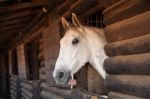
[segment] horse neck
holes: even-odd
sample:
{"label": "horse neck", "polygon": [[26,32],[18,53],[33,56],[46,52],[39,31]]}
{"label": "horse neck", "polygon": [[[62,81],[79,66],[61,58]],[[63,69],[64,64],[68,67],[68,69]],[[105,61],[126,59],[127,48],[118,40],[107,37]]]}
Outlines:
{"label": "horse neck", "polygon": [[100,69],[99,68],[103,66],[103,63],[104,61],[107,57],[104,50],[104,47],[106,43],[105,39],[102,33],[103,33],[103,30],[99,30],[98,32],[98,28],[96,31],[93,31],[93,30],[89,28],[85,28],[86,36],[88,41],[86,42],[88,42],[88,46],[91,52],[91,57],[89,61],[98,72],[99,72]]}

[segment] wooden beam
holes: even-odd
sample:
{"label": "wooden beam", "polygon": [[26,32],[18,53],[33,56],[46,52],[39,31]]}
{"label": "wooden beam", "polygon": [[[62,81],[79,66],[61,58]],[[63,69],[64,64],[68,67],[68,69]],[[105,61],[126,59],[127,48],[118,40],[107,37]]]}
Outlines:
{"label": "wooden beam", "polygon": [[12,19],[16,19],[17,18],[30,16],[34,15],[40,11],[38,10],[26,10],[22,11],[14,12],[13,14],[6,16],[2,18],[0,18],[0,22]]}
{"label": "wooden beam", "polygon": [[41,19],[44,14],[43,10],[42,12],[41,10],[33,19],[23,30],[22,32],[24,33],[28,33],[30,29],[34,27]]}
{"label": "wooden beam", "polygon": [[8,1],[6,0],[0,0],[0,3]]}
{"label": "wooden beam", "polygon": [[[0,31],[1,35],[10,35],[11,32],[12,33],[19,33],[17,32],[21,31],[22,28],[18,28],[20,29],[13,29],[4,31]],[[7,34],[8,32],[9,34]]]}
{"label": "wooden beam", "polygon": [[148,75],[108,75],[108,76],[105,81],[105,84],[108,89],[108,90],[112,91],[119,92],[123,93],[137,96],[147,98],[145,99],[149,99],[150,97],[149,92],[150,94],[150,76]]}
{"label": "wooden beam", "polygon": [[124,55],[134,54],[145,53],[150,52],[150,34],[149,34],[147,35],[146,35],[138,37],[131,39],[120,41],[115,42],[106,44],[105,49],[106,54],[109,56]]}
{"label": "wooden beam", "polygon": [[11,5],[10,6],[2,7],[0,9],[0,13],[3,13],[13,11],[24,9],[36,7],[43,6],[47,4],[47,2],[43,1],[38,1],[40,2],[35,1],[31,1],[31,2],[20,3]]}
{"label": "wooden beam", "polygon": [[68,9],[69,11],[69,7],[70,8],[72,4],[76,2],[76,0],[66,0],[63,4],[56,8],[58,9],[56,9],[60,15],[64,14]]}
{"label": "wooden beam", "polygon": [[25,22],[27,23],[23,23],[18,25],[12,25],[14,26],[11,25],[7,27],[4,27],[0,28],[0,31],[4,31],[2,32],[13,29],[17,29],[22,28],[26,26],[28,22]]}
{"label": "wooden beam", "polygon": [[148,12],[145,12],[141,14],[137,15],[133,17],[131,17],[127,19],[120,21],[110,25],[106,26],[105,30],[106,38],[108,42],[112,42],[122,40],[128,39],[136,37],[141,36],[148,34],[149,34],[150,18],[150,11],[146,11]]}
{"label": "wooden beam", "polygon": [[27,22],[29,22],[33,16],[28,16],[30,17],[22,18],[18,18],[13,20],[7,21],[8,20],[1,22],[0,27],[1,28],[2,27],[6,27],[12,25],[16,25],[21,24]]}
{"label": "wooden beam", "polygon": [[12,39],[17,33],[19,33],[20,30],[10,30],[12,31],[2,32],[1,33],[1,34],[4,33],[3,36],[0,36],[0,41],[8,41]]}
{"label": "wooden beam", "polygon": [[19,19],[14,20],[3,22],[4,23],[0,24],[0,28],[8,27],[16,25],[25,24],[30,23],[31,19],[32,18],[28,18],[24,19],[26,18],[21,18]]}
{"label": "wooden beam", "polygon": [[104,67],[107,73],[110,74],[127,74],[142,75],[150,75],[150,53],[146,53],[142,54],[128,55],[123,56],[119,56],[111,57],[105,60],[104,63]]}
{"label": "wooden beam", "polygon": [[118,21],[122,21],[120,20],[126,19],[130,17],[132,17],[136,15],[150,10],[150,5],[149,7],[150,2],[146,0],[120,0],[120,1],[115,4],[114,4],[111,6],[110,6],[103,11],[104,19],[104,24],[107,25],[114,23]]}
{"label": "wooden beam", "polygon": [[108,95],[109,99],[146,99],[142,97],[139,97],[127,94],[115,92],[110,92]]}

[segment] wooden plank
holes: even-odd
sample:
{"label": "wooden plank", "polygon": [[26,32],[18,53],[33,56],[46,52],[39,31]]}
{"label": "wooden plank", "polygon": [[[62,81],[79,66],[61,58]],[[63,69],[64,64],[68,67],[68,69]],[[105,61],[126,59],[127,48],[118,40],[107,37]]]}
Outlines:
{"label": "wooden plank", "polygon": [[115,92],[110,92],[108,95],[109,99],[146,99],[142,97],[139,97],[131,95],[121,93]]}
{"label": "wooden plank", "polygon": [[40,11],[38,10],[21,10],[23,11],[18,11],[10,14],[10,15],[3,17],[5,18],[0,18],[0,22],[6,21],[6,20],[10,21],[11,19],[15,20],[13,19],[18,19],[19,16],[19,18],[23,17],[32,16],[38,13]]}
{"label": "wooden plank", "polygon": [[124,19],[126,19],[130,17],[132,17],[143,12],[148,11],[150,10],[150,5],[149,7],[150,1],[146,0],[120,0],[120,1],[113,5],[107,8],[103,11],[104,17],[104,24],[107,25],[114,23],[118,21],[120,21]]}
{"label": "wooden plank", "polygon": [[32,85],[25,83],[22,82],[21,85],[22,88],[31,92],[32,92],[33,88],[32,90]]}
{"label": "wooden plank", "polygon": [[148,99],[150,98],[150,76],[148,75],[108,75],[108,76],[105,81],[105,84],[107,88],[111,91],[113,91],[123,93],[137,96],[142,97],[144,97]]}
{"label": "wooden plank", "polygon": [[111,57],[105,60],[104,63],[104,67],[107,73],[112,74],[136,74],[138,75],[143,74],[150,75],[150,53],[145,53],[143,54],[137,54],[133,55],[119,56]]}
{"label": "wooden plank", "polygon": [[40,65],[41,67],[45,67],[45,62],[43,61],[41,61]]}
{"label": "wooden plank", "polygon": [[16,25],[12,25],[5,27],[0,27],[0,31],[4,31],[14,29],[18,29],[22,28],[26,26],[28,22],[27,22],[20,24]]}
{"label": "wooden plank", "polygon": [[41,52],[45,51],[44,50],[44,44],[42,45],[40,45],[39,50]]}
{"label": "wooden plank", "polygon": [[[79,77],[83,83],[83,85],[81,87],[84,85],[86,85],[86,84],[85,80],[87,80],[87,86],[85,88],[87,87],[89,92],[94,93],[101,94],[105,94],[106,92],[105,93],[104,81],[103,80],[96,70],[89,64],[85,66],[88,66],[88,69],[84,68],[84,70],[82,72],[85,72],[85,73],[79,76],[76,77],[78,78]],[[83,77],[84,74],[86,76],[86,79],[84,80],[83,81],[84,77],[83,79],[84,75]],[[86,73],[85,71],[86,69],[87,70]],[[83,78],[80,78],[81,77]]]}
{"label": "wooden plank", "polygon": [[[27,95],[23,92],[22,91],[21,96],[22,98],[27,99],[31,99],[33,98]],[[16,98],[15,97],[15,99],[16,99]]]}
{"label": "wooden plank", "polygon": [[135,54],[144,53],[150,52],[150,34],[146,35],[138,37],[131,39],[120,41],[106,44],[105,49],[105,51],[108,56],[123,55]]}
{"label": "wooden plank", "polygon": [[47,2],[43,1],[38,1],[40,2],[35,1],[31,1],[31,2],[20,3],[11,5],[10,6],[2,7],[0,9],[0,13],[5,13],[6,12],[19,10],[24,9],[36,7],[43,6],[47,4]]}
{"label": "wooden plank", "polygon": [[41,18],[43,19],[39,20],[39,22],[37,24],[33,25],[33,27],[29,30],[29,34],[34,34],[41,30],[40,35],[41,33],[41,37],[44,35],[42,35],[44,28],[46,28],[48,25],[48,20],[47,22],[48,18],[47,16],[44,17]]}
{"label": "wooden plank", "polygon": [[41,86],[41,89],[47,92],[51,93],[51,92],[64,97],[70,96],[73,91],[74,90],[68,90],[62,89],[58,87],[59,88],[55,87],[51,87],[46,83],[41,83],[40,88]]}
{"label": "wooden plank", "polygon": [[6,0],[0,0],[0,3],[8,1]]}
{"label": "wooden plank", "polygon": [[70,9],[71,11],[76,13],[79,14],[80,12],[80,14],[86,11],[95,6],[99,3],[98,0],[80,0],[78,1],[71,6]]}
{"label": "wooden plank", "polygon": [[145,12],[141,14],[135,16],[124,20],[122,21],[117,22],[113,24],[107,26],[105,29],[106,38],[108,42],[113,42],[115,41],[129,39],[135,37],[142,36],[148,34],[149,34],[150,18],[150,11],[146,11],[148,12]]}
{"label": "wooden plank", "polygon": [[121,0],[107,0],[109,1],[105,0],[99,0],[99,4],[100,3],[102,7],[107,8],[113,5],[119,1]]}
{"label": "wooden plank", "polygon": [[32,92],[27,90],[23,88],[21,88],[21,92],[23,93],[27,96],[31,98],[32,98],[33,95]]}
{"label": "wooden plank", "polygon": [[38,59],[42,61],[43,59],[44,61],[44,52],[40,52],[38,56]]}
{"label": "wooden plank", "polygon": [[44,14],[43,11],[40,11],[32,20],[22,31],[24,33],[28,33],[30,30],[32,28],[39,22]]}
{"label": "wooden plank", "polygon": [[65,99],[65,98],[58,95],[52,92],[42,91],[41,93],[41,97],[44,99]]}
{"label": "wooden plank", "polygon": [[41,81],[45,82],[47,77],[46,76],[45,74],[40,74],[40,77],[39,77]]}
{"label": "wooden plank", "polygon": [[61,15],[67,11],[68,9],[69,11],[69,7],[70,8],[72,4],[76,2],[76,0],[65,0],[65,2],[56,8],[56,9],[60,15]]}
{"label": "wooden plank", "polygon": [[65,17],[69,17],[71,14],[73,12],[79,15],[80,15],[84,12],[85,12],[90,9],[94,7],[99,4],[99,1],[97,0],[79,0],[76,2],[71,6],[70,6],[69,10],[65,13],[62,15]]}
{"label": "wooden plank", "polygon": [[30,21],[32,17],[30,16],[26,18],[18,18],[13,20],[5,21],[0,22],[1,23],[0,26],[1,27],[12,25],[16,24],[14,25],[19,24],[26,22],[29,22]]}

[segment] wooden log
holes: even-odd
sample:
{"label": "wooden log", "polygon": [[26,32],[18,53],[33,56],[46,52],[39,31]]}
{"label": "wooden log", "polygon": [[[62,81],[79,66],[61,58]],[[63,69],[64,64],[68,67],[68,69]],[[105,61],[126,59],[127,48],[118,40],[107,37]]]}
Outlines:
{"label": "wooden log", "polygon": [[80,0],[78,1],[71,6],[70,9],[71,11],[76,13],[80,14],[84,12],[97,5],[99,2],[98,0]]}
{"label": "wooden log", "polygon": [[42,74],[46,74],[46,68],[44,67],[40,67],[40,73]]}
{"label": "wooden log", "polygon": [[[32,29],[31,27],[31,30],[29,32],[31,33],[29,34],[34,34],[41,30],[42,28],[43,30],[48,26],[48,22],[47,19],[48,21],[48,16],[43,17],[40,21],[39,19],[39,22],[36,24],[35,25]],[[44,31],[42,31],[38,34],[41,34],[41,38],[43,36],[42,33]]]}
{"label": "wooden log", "polygon": [[12,20],[6,21],[2,21],[0,25],[0,27],[3,27],[11,25],[23,23],[28,22],[33,18],[30,16],[26,18],[19,18]]}
{"label": "wooden log", "polygon": [[[94,93],[101,94],[105,94],[106,92],[104,85],[104,81],[103,80],[96,70],[90,65],[89,64],[85,66],[89,67],[86,69],[87,68],[82,68],[84,69],[80,71],[81,73],[81,75],[76,75],[78,78],[77,77],[78,81],[79,83],[80,81],[80,85],[79,85],[82,89],[82,87],[85,88],[87,87],[89,92]],[[86,87],[86,82],[84,81],[87,81],[87,85]]]}
{"label": "wooden log", "polygon": [[15,95],[13,96],[17,96],[15,91],[14,90],[10,90],[10,94]]}
{"label": "wooden log", "polygon": [[115,92],[110,92],[108,95],[109,99],[146,99],[142,97],[139,97],[131,95],[121,93]]}
{"label": "wooden log", "polygon": [[17,87],[15,86],[11,86],[11,90],[16,91],[17,89]]}
{"label": "wooden log", "polygon": [[105,84],[107,88],[111,91],[119,92],[123,93],[137,96],[141,97],[150,98],[150,76],[148,75],[108,75],[108,76],[105,81]]}
{"label": "wooden log", "polygon": [[33,28],[37,23],[38,25],[38,23],[41,19],[44,14],[43,11],[40,11],[33,19],[22,31],[24,32],[22,33],[26,33],[30,32],[30,29]]}
{"label": "wooden log", "polygon": [[39,41],[39,44],[42,45],[44,44],[44,41],[42,37]]}
{"label": "wooden log", "polygon": [[11,95],[11,99],[16,99],[16,96],[12,94]]}
{"label": "wooden log", "polygon": [[19,18],[23,18],[29,16],[27,17],[32,17],[40,11],[38,10],[34,11],[36,10],[32,11],[34,10],[23,10],[25,11],[20,11],[16,13],[11,14],[11,16],[8,16],[4,18],[1,18],[0,21],[1,22],[9,21],[13,19],[14,20],[18,19]]}
{"label": "wooden log", "polygon": [[135,54],[144,53],[150,52],[150,34],[146,35],[143,36],[139,37],[138,37],[131,39],[120,41],[106,44],[105,49],[105,51],[108,56],[123,55]]}
{"label": "wooden log", "polygon": [[150,11],[146,11],[148,12],[145,12],[141,14],[135,16],[124,20],[122,21],[117,22],[113,24],[109,25],[105,28],[106,40],[109,42],[113,42],[115,41],[128,39],[136,37],[141,36],[148,34],[149,34],[150,18]]}
{"label": "wooden log", "polygon": [[21,82],[21,87],[26,89],[27,90],[32,91],[32,86],[30,84],[22,83]]}
{"label": "wooden log", "polygon": [[16,86],[16,81],[11,81],[10,84],[14,86]]}
{"label": "wooden log", "polygon": [[31,85],[32,85],[32,82],[34,81],[32,81],[25,80],[21,82]]}
{"label": "wooden log", "polygon": [[149,7],[150,1],[146,0],[120,0],[120,1],[113,5],[107,8],[103,11],[104,17],[104,24],[107,25],[114,23],[118,21],[120,21],[124,19],[126,19],[130,17],[132,17],[143,12],[150,10],[150,5]]}
{"label": "wooden log", "polygon": [[22,98],[27,99],[33,99],[27,95],[26,94],[22,92],[21,94]]}
{"label": "wooden log", "polygon": [[150,53],[145,53],[143,54],[131,55],[121,56],[111,57],[105,60],[104,65],[104,67],[107,73],[110,74],[136,74],[140,75],[141,74],[149,75],[150,73]]}
{"label": "wooden log", "polygon": [[67,11],[67,9],[68,11],[70,7],[74,2],[75,4],[76,0],[66,0],[65,2],[58,7],[56,8],[58,9],[56,9],[59,14],[60,15],[61,15]]}
{"label": "wooden log", "polygon": [[[72,95],[70,94],[74,91],[72,90],[64,90],[62,87],[62,90],[60,86],[60,88],[50,86],[46,83],[41,83],[40,87],[42,88],[40,89],[47,91],[48,92],[52,92],[58,94],[56,95],[67,96]],[[58,87],[59,87],[59,86],[58,85]]]}
{"label": "wooden log", "polygon": [[45,67],[45,62],[43,61],[41,61],[40,64],[41,67]]}
{"label": "wooden log", "polygon": [[21,92],[25,94],[27,96],[31,98],[33,95],[32,96],[32,91],[29,91],[23,88],[21,88]]}
{"label": "wooden log", "polygon": [[38,1],[33,1],[29,2],[21,3],[11,5],[9,6],[4,7],[6,8],[2,7],[0,9],[0,13],[5,13],[6,12],[19,10],[24,9],[36,7],[40,7],[41,5],[41,7],[47,4],[49,2],[42,1],[36,2]]}
{"label": "wooden log", "polygon": [[0,31],[5,31],[13,29],[17,29],[22,28],[25,26],[27,26],[25,25],[29,22],[26,22],[21,24],[15,25],[11,25],[6,27],[4,26],[5,27],[0,27]]}
{"label": "wooden log", "polygon": [[41,52],[44,51],[44,45],[40,45],[39,48],[40,53]]}
{"label": "wooden log", "polygon": [[11,84],[10,88],[11,90],[16,91],[16,86],[12,86]]}
{"label": "wooden log", "polygon": [[40,80],[45,81],[46,81],[46,75],[44,74],[40,74]]}
{"label": "wooden log", "polygon": [[40,52],[38,56],[38,59],[42,61],[44,60],[44,52]]}
{"label": "wooden log", "polygon": [[43,91],[41,93],[41,97],[44,99],[63,99],[65,98],[58,95],[51,92]]}
{"label": "wooden log", "polygon": [[84,12],[85,12],[90,9],[99,4],[99,1],[97,0],[79,0],[73,4],[66,13],[63,14],[64,17],[68,17],[71,16],[72,11],[73,12],[79,15],[80,15]]}

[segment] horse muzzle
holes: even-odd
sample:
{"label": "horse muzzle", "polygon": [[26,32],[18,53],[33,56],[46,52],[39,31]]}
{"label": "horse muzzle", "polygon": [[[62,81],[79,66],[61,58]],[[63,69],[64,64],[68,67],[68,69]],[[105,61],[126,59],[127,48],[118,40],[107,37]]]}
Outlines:
{"label": "horse muzzle", "polygon": [[56,73],[54,77],[55,80],[57,84],[66,84],[69,78],[70,74],[69,72],[63,71],[58,71],[54,72]]}

